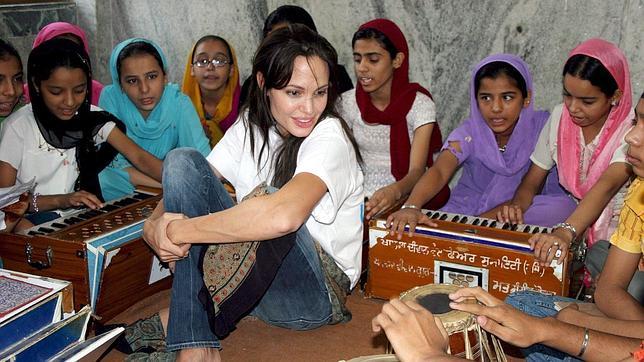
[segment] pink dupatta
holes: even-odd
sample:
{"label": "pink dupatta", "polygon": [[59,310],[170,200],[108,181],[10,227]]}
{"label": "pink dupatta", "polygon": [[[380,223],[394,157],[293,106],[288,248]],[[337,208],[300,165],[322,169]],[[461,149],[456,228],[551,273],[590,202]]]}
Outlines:
{"label": "pink dupatta", "polygon": [[[621,50],[613,44],[602,39],[594,38],[581,43],[569,54],[569,58],[578,54],[586,55],[599,60],[610,73],[617,83],[622,95],[619,104],[611,108],[600,135],[598,146],[591,156],[585,181],[581,181],[579,173],[579,167],[581,155],[580,139],[581,135],[580,129],[573,121],[567,107],[563,107],[557,140],[557,165],[561,184],[578,199],[582,199],[595,184],[609,166],[612,156],[623,140],[625,135],[630,128],[629,115],[632,109],[630,74],[626,58]],[[587,243],[589,247],[600,237],[605,238],[612,215],[615,201],[611,200],[599,217],[590,227],[587,237]]]}

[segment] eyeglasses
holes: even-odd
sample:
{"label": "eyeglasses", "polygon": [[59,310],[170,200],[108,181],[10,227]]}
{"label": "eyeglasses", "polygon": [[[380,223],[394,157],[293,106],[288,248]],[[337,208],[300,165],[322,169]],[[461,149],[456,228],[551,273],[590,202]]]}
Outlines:
{"label": "eyeglasses", "polygon": [[214,68],[219,68],[223,67],[227,64],[231,64],[233,63],[229,60],[225,59],[220,59],[214,58],[216,59],[199,59],[193,62],[193,65],[199,68],[207,68],[211,63]]}

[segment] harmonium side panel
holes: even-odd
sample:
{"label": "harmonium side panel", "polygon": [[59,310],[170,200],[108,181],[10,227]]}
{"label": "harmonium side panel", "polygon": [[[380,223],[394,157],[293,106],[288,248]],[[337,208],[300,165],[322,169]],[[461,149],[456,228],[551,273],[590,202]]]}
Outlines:
{"label": "harmonium side panel", "polygon": [[[107,252],[107,254],[113,253],[109,258],[109,264],[102,274],[95,313],[103,322],[108,321],[137,302],[160,291],[168,289],[172,286],[172,278],[164,274],[167,269],[161,269],[155,258],[154,254],[143,238],[139,237],[124,245]],[[154,273],[159,274],[156,278]]]}
{"label": "harmonium side panel", "polygon": [[[88,276],[84,245],[80,243],[37,236],[29,236],[14,234],[0,234],[0,256],[6,269],[72,282],[73,290],[74,309],[78,310],[84,305],[89,304],[89,293],[87,287],[87,280]],[[31,265],[27,260],[26,249],[29,244],[31,248]],[[51,255],[51,259],[47,259],[47,254]]]}
{"label": "harmonium side panel", "polygon": [[[502,301],[511,292],[527,289],[537,290],[548,294],[567,295],[569,282],[566,264],[555,267],[541,267],[527,247],[528,234],[524,235],[518,232],[504,231],[499,234],[506,239],[514,239],[502,247],[487,244],[484,236],[478,243],[466,235],[457,236],[454,231],[462,227],[453,223],[437,221],[439,228],[417,228],[417,232],[410,238],[406,232],[400,240],[390,235],[382,223],[374,220],[370,227],[369,273],[366,288],[367,296],[388,299],[416,286],[435,283],[459,284],[465,286],[480,286]],[[479,233],[491,235],[496,232],[490,230],[478,229]]]}

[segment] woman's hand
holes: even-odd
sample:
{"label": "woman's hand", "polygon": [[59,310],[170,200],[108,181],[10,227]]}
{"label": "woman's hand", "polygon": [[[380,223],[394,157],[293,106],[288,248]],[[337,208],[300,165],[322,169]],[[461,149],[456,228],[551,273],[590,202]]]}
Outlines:
{"label": "woman's hand", "polygon": [[81,190],[76,192],[63,195],[63,198],[61,207],[62,209],[81,206],[85,206],[91,209],[97,209],[103,207],[103,203],[99,200],[97,196],[89,192]]}
{"label": "woman's hand", "polygon": [[5,228],[2,232],[12,232],[15,227],[22,218],[25,213],[29,207],[29,203],[30,199],[28,192],[24,192],[26,193],[21,194],[18,201],[1,209],[5,214]]}
{"label": "woman's hand", "polygon": [[402,197],[401,193],[395,185],[388,185],[376,191],[369,199],[365,204],[366,214],[365,218],[368,220],[370,219],[379,213],[391,207]]}
{"label": "woman's hand", "polygon": [[560,229],[555,229],[551,234],[537,234],[533,236],[528,240],[535,256],[542,266],[549,266],[556,257],[557,264],[562,264],[568,254],[571,241],[571,236],[567,231]]}
{"label": "woman's hand", "polygon": [[192,244],[176,244],[167,236],[167,228],[170,222],[187,218],[184,214],[169,213],[167,212],[156,218],[150,218],[145,221],[143,229],[143,238],[158,256],[161,261],[166,262],[173,262],[181,259],[187,256],[190,248]]}
{"label": "woman's hand", "polygon": [[509,204],[501,207],[497,212],[496,218],[498,221],[513,224],[523,224],[524,222],[523,215],[523,211],[519,205],[515,204]]}
{"label": "woman's hand", "polygon": [[384,304],[381,312],[372,321],[372,331],[377,332],[384,330],[397,355],[401,361],[414,361],[429,360],[446,355],[448,344],[448,336],[440,320],[423,307],[414,301],[403,302],[398,299],[393,299],[389,302]]}
{"label": "woman's hand", "polygon": [[390,230],[390,235],[397,234],[397,239],[401,238],[405,228],[405,226],[409,225],[409,237],[412,237],[416,227],[419,224],[423,224],[432,227],[438,226],[426,215],[417,209],[409,208],[402,209],[390,215],[387,219],[386,225]]}

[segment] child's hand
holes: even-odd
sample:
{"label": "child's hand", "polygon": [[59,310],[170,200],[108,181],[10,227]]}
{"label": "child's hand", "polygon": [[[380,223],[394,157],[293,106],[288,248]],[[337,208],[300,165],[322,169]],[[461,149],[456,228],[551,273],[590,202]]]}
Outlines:
{"label": "child's hand", "polygon": [[426,215],[417,209],[409,208],[405,209],[402,209],[390,215],[387,219],[386,225],[390,230],[390,235],[396,234],[397,239],[401,239],[405,226],[409,225],[409,237],[412,237],[416,226],[419,224],[423,224],[432,227],[438,226]]}
{"label": "child's hand", "polygon": [[99,200],[97,196],[89,192],[81,190],[76,192],[64,195],[64,200],[62,208],[68,208],[81,206],[85,206],[91,209],[97,209],[103,207],[103,203]]}
{"label": "child's hand", "polygon": [[556,257],[557,264],[562,264],[568,253],[570,246],[569,238],[565,231],[556,228],[551,234],[536,234],[529,239],[530,246],[534,250],[534,254],[542,266],[549,266]]}
{"label": "child's hand", "polygon": [[512,224],[523,224],[524,220],[523,219],[523,212],[520,206],[515,204],[508,204],[510,205],[505,205],[500,208],[497,212],[496,218],[499,221]]}
{"label": "child's hand", "polygon": [[394,205],[402,196],[400,191],[393,185],[388,185],[376,191],[369,199],[365,204],[366,212],[367,212],[365,218],[369,220],[381,212],[386,210]]}

